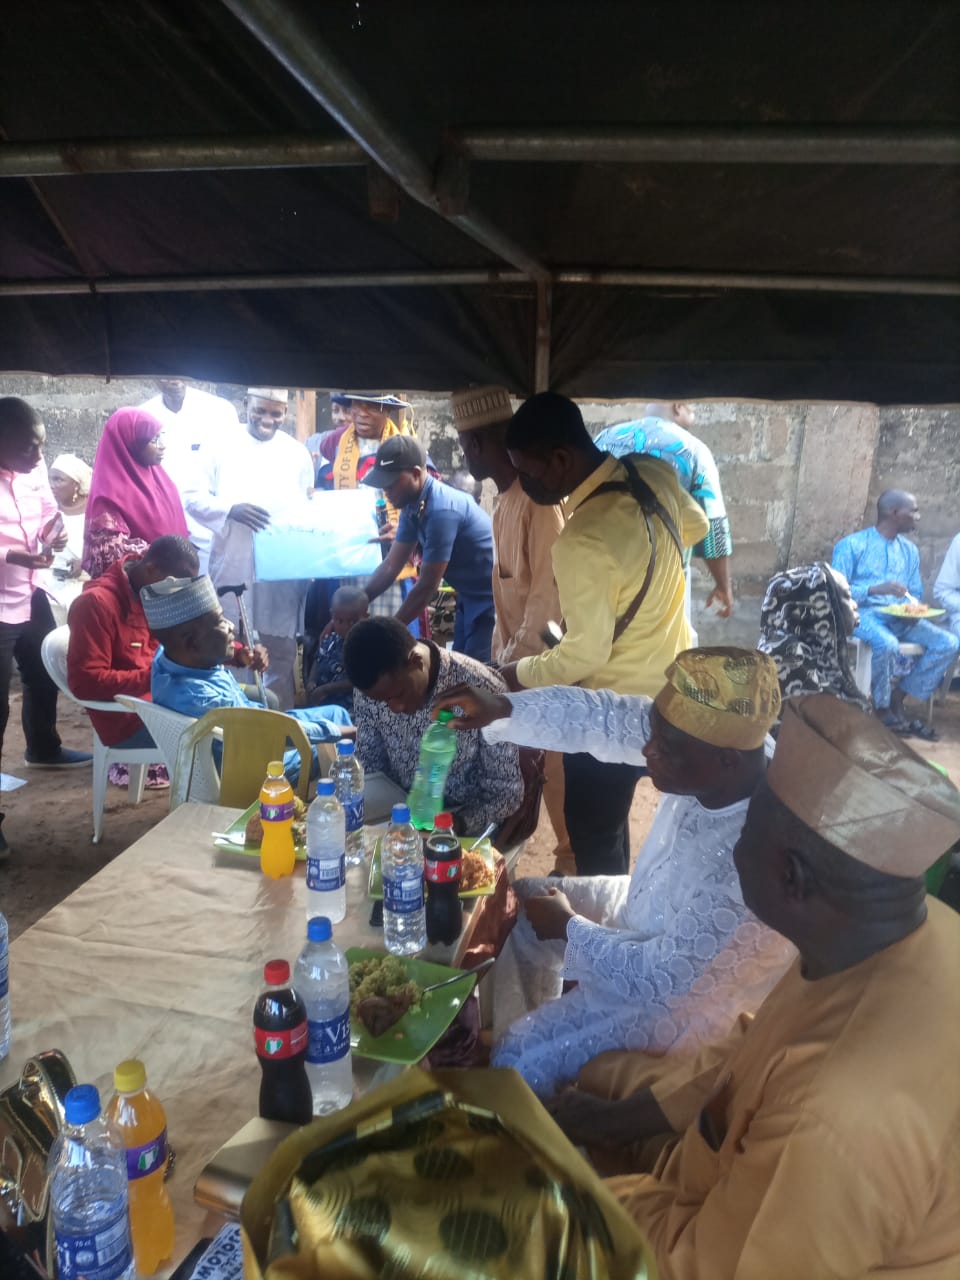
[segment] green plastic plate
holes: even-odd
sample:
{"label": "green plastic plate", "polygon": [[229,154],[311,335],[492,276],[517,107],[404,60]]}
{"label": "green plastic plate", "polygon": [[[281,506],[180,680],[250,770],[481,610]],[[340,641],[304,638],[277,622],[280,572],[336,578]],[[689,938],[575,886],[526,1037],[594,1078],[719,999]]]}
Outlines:
{"label": "green plastic plate", "polygon": [[[494,875],[494,879],[487,885],[477,889],[462,891],[459,896],[464,899],[488,896],[494,892],[496,868],[493,848],[489,840],[486,840],[474,851],[482,856],[485,863]],[[381,855],[381,838],[377,838],[372,857],[368,881],[368,897],[377,902],[383,899]],[[461,850],[466,851],[474,841],[472,837],[460,837]]]}
{"label": "green plastic plate", "polygon": [[[438,964],[414,958],[403,958],[409,978],[424,987],[462,973],[462,980],[424,995],[419,1006],[409,1011],[380,1037],[373,1038],[361,1024],[351,1026],[351,1047],[354,1054],[378,1061],[409,1065],[417,1062],[427,1054],[451,1024],[476,983],[476,974],[471,971],[462,971]],[[345,953],[349,964],[372,958],[382,958],[386,952],[361,948],[349,948]]]}
{"label": "green plastic plate", "polygon": [[[260,854],[260,844],[237,843],[214,836],[213,843],[216,848],[225,852],[259,858]],[[225,835],[240,834],[244,833],[248,821],[259,808],[259,800],[257,800],[241,815],[227,827]],[[304,845],[295,845],[296,861],[306,862],[306,849]]]}

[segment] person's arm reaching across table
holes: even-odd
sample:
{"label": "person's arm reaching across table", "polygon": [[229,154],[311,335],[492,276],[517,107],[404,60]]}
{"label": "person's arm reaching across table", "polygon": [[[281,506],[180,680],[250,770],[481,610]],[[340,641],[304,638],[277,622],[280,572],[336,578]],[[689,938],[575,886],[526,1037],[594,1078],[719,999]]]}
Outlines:
{"label": "person's arm reaching across table", "polygon": [[466,684],[451,689],[435,699],[432,708],[434,719],[440,710],[462,711],[451,723],[457,730],[482,729],[486,740],[568,752],[587,751],[599,760],[616,763],[645,764],[644,749],[650,735],[650,714],[652,699],[642,695],[621,695],[611,691],[559,686],[502,695]]}

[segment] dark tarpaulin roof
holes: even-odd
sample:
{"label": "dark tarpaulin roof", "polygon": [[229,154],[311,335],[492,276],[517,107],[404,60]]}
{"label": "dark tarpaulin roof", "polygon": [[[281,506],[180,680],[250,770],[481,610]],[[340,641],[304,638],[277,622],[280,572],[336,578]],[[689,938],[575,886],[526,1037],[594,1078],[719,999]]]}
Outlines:
{"label": "dark tarpaulin roof", "polygon": [[[960,399],[960,296],[924,293],[924,283],[956,282],[960,260],[960,206],[957,164],[613,163],[592,158],[548,163],[473,159],[469,168],[469,204],[552,272],[619,270],[676,273],[682,280],[660,288],[554,283],[551,326],[550,385],[578,396],[666,395],[854,399],[917,403]],[[148,172],[0,178],[0,274],[7,285],[257,275],[503,270],[510,279],[489,284],[62,293],[0,292],[0,362],[6,369],[105,374],[183,372],[220,381],[439,389],[488,380],[533,389],[537,288],[501,257],[405,194],[394,222],[371,218],[365,166]],[[390,0],[327,0],[321,5],[275,0],[324,45],[433,173],[445,131],[754,126],[956,129],[960,118],[960,5],[909,0],[850,3],[529,3]],[[115,139],[300,135],[345,138],[331,116],[221,0],[9,0],[5,13],[0,128],[9,144]],[[921,284],[897,293],[723,288],[730,273],[910,279]],[[686,283],[688,274],[722,281]]]}

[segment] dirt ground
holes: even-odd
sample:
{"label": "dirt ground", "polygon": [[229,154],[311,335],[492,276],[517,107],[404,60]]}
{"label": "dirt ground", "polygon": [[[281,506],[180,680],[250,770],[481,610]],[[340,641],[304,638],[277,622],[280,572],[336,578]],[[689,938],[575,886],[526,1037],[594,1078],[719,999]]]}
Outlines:
{"label": "dirt ground", "polygon": [[[7,918],[12,938],[17,936],[155,824],[167,813],[168,792],[146,792],[140,806],[130,805],[126,790],[108,786],[101,844],[92,844],[91,770],[43,771],[23,768],[24,743],[20,726],[20,693],[15,681],[11,693],[11,715],[5,739],[2,766],[5,772],[28,779],[26,786],[2,796],[2,810],[7,814],[3,829],[13,850],[9,861],[0,867],[0,908]],[[944,766],[954,780],[960,781],[960,694],[953,693],[945,707],[937,709],[935,724],[942,737],[939,743],[921,744],[924,756]],[[528,843],[517,872],[523,875],[546,875],[553,865],[553,833],[543,809],[539,828]],[[90,749],[91,733],[84,711],[60,698],[59,729],[66,747]],[[632,848],[637,850],[648,828],[656,803],[656,793],[646,778],[639,784],[631,816]],[[954,872],[948,896],[960,904],[960,875]]]}

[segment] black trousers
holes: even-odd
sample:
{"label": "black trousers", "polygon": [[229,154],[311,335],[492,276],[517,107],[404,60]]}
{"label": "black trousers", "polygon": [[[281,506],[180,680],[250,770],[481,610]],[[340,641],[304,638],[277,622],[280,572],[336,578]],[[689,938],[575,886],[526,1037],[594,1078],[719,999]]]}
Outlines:
{"label": "black trousers", "polygon": [[623,875],[629,873],[630,858],[629,815],[637,782],[647,772],[643,766],[600,762],[587,753],[563,754],[565,788],[564,815],[579,875]]}
{"label": "black trousers", "polygon": [[2,744],[9,716],[9,689],[15,660],[20,674],[23,691],[21,720],[25,738],[27,755],[36,760],[52,759],[61,748],[61,740],[56,729],[57,701],[57,687],[44,668],[41,656],[42,639],[56,626],[46,593],[38,589],[32,597],[30,621],[15,623],[0,622],[0,759],[2,759]]}

